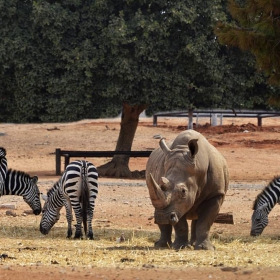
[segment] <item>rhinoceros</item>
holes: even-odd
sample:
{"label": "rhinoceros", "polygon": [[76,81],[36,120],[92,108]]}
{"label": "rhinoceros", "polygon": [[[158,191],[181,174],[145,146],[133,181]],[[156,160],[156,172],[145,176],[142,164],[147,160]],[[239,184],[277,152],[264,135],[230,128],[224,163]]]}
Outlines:
{"label": "rhinoceros", "polygon": [[[228,167],[225,159],[217,149],[207,141],[203,135],[196,131],[190,129],[182,132],[177,136],[171,145],[167,145],[163,137],[159,143],[160,147],[154,150],[149,157],[146,167],[146,183],[148,188],[151,201],[155,209],[154,216],[156,225],[158,224],[160,231],[160,239],[154,243],[156,247],[171,247],[178,249],[188,246],[194,246],[194,249],[214,250],[215,249],[209,238],[210,229],[218,214],[228,188],[229,180]],[[187,220],[192,220],[191,227],[191,237],[189,242],[188,234],[189,233]],[[172,244],[171,238],[173,227],[175,232],[175,239]]]}

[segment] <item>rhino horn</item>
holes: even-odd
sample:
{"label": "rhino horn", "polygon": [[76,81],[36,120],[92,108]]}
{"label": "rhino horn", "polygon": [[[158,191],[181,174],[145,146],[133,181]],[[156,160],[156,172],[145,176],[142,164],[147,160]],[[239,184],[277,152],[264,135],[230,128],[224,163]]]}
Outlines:
{"label": "rhino horn", "polygon": [[161,138],[159,143],[162,150],[165,154],[166,154],[171,151],[167,145],[166,144],[164,138]]}
{"label": "rhino horn", "polygon": [[165,177],[161,177],[161,182],[160,180],[161,188],[164,192],[165,191],[169,189],[170,189],[171,184],[169,180]]}
{"label": "rhino horn", "polygon": [[151,173],[150,174],[150,184],[148,184],[149,193],[150,195],[151,201],[154,207],[158,209],[162,209],[168,206],[169,202],[166,197],[163,191],[160,187],[156,182]]}

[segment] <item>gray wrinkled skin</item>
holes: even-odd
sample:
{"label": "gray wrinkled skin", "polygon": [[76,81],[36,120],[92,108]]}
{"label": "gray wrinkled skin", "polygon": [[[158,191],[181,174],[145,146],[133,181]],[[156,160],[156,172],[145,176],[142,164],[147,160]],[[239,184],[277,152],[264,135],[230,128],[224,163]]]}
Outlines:
{"label": "gray wrinkled skin", "polygon": [[[196,249],[215,250],[209,239],[209,235],[210,229],[218,214],[228,188],[229,178],[227,164],[224,158],[216,148],[209,143],[203,135],[193,130],[187,130],[180,133],[175,139],[171,145],[166,145],[165,140],[160,139],[160,147],[153,151],[148,160],[146,168],[146,181],[152,203],[155,209],[155,221],[158,225],[161,233],[160,239],[155,244],[156,247],[171,247],[178,249],[191,245]],[[192,220],[191,231],[191,237],[189,241],[189,230],[187,220]],[[171,236],[173,228],[175,232],[175,239],[172,243]]]}

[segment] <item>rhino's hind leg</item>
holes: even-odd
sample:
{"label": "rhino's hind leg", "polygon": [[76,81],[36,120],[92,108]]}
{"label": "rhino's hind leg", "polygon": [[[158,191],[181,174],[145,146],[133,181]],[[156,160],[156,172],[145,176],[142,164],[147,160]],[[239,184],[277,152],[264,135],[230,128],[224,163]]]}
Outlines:
{"label": "rhino's hind leg", "polygon": [[155,247],[160,248],[162,248],[171,247],[171,243],[172,227],[173,226],[166,224],[162,225],[158,225],[160,230],[161,235],[159,240],[154,243]]}
{"label": "rhino's hind leg", "polygon": [[223,201],[224,197],[222,195],[213,198],[201,204],[199,208],[198,219],[196,222],[195,233],[196,239],[194,249],[197,250],[215,250],[215,248],[211,242],[209,237],[210,229],[216,218],[218,213],[219,213],[220,207]]}
{"label": "rhino's hind leg", "polygon": [[174,227],[175,233],[175,239],[172,245],[173,248],[176,249],[181,249],[186,247],[189,245],[188,238],[188,225],[185,214]]}

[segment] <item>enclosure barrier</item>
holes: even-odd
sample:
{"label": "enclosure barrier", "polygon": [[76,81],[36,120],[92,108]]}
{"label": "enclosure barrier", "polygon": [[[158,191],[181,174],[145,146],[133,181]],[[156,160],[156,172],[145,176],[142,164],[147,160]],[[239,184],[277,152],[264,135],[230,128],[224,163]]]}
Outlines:
{"label": "enclosure barrier", "polygon": [[74,158],[101,157],[112,157],[115,155],[128,155],[131,157],[149,157],[152,151],[76,151],[62,150],[58,148],[55,152],[56,170],[56,175],[61,175],[61,157],[64,157],[64,171],[69,162],[70,162],[70,158]]}
{"label": "enclosure barrier", "polygon": [[[149,157],[152,151],[76,151],[62,150],[58,148],[55,152],[56,158],[56,175],[61,175],[61,157],[64,157],[64,170],[69,163],[71,157],[79,158],[80,157],[84,158],[89,157],[112,157],[115,155],[128,155],[131,157]],[[215,223],[232,224],[234,224],[233,217],[232,213],[219,213],[215,219]]]}
{"label": "enclosure barrier", "polygon": [[262,126],[262,119],[270,117],[276,117],[280,116],[280,111],[257,110],[238,110],[210,109],[195,109],[197,110],[183,111],[160,112],[153,115],[153,125],[157,127],[157,121],[158,117],[174,117],[178,118],[179,117],[188,118],[189,125],[193,123],[192,122],[193,117],[197,117],[197,123],[199,117],[208,117],[210,118],[214,116],[217,118],[220,118],[220,125],[222,125],[222,119],[225,117],[235,118],[233,117],[242,118],[257,118],[258,126]]}

